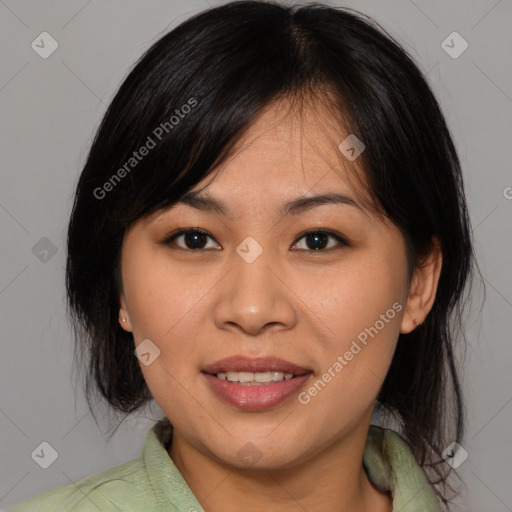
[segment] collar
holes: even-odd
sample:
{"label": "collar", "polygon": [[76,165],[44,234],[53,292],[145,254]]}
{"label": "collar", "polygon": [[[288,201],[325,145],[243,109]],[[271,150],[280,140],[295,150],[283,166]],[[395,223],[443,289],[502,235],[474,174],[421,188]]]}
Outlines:
{"label": "collar", "polygon": [[408,512],[441,512],[440,504],[422,469],[418,464],[408,444],[393,430],[374,425],[370,425],[363,457],[363,466],[367,473],[369,479],[374,486],[382,492],[391,492],[393,499],[393,511]]}
{"label": "collar", "polygon": [[[421,468],[417,463],[407,443],[395,431],[370,424],[363,459],[363,466],[372,484],[381,492],[390,492],[393,499],[393,512],[441,512],[441,508],[433,490]],[[158,503],[162,507],[173,507],[177,510],[195,510],[203,512],[202,507],[168,454],[167,449],[172,439],[172,426],[165,416],[156,423],[147,435],[142,453],[142,457],[147,475]]]}

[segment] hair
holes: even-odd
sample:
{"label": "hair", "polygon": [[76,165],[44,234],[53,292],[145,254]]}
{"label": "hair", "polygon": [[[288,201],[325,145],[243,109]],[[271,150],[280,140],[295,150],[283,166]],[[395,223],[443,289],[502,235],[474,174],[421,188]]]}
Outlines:
{"label": "hair", "polygon": [[[409,334],[400,334],[394,356],[378,397],[378,407],[399,423],[399,433],[408,443],[445,507],[448,503],[445,493],[448,466],[439,455],[449,443],[463,439],[465,413],[454,353],[457,334],[462,334],[463,297],[475,264],[461,168],[454,144],[439,106],[424,76],[403,48],[372,19],[350,9],[335,8],[316,3],[287,6],[273,2],[238,1],[203,11],[177,26],[151,46],[133,66],[111,102],[96,133],[77,186],[69,227],[66,278],[69,311],[76,338],[76,354],[86,369],[86,394],[90,409],[93,395],[105,399],[112,409],[127,415],[145,406],[152,398],[134,353],[133,335],[122,330],[118,321],[122,283],[120,277],[120,257],[124,233],[135,221],[173,204],[224,161],[262,111],[281,98],[293,101],[322,97],[335,121],[347,125],[367,147],[359,158],[375,211],[391,220],[404,236],[410,270],[419,266],[437,238],[444,259],[435,301],[425,321]],[[149,149],[142,159],[133,155],[142,145]]]}

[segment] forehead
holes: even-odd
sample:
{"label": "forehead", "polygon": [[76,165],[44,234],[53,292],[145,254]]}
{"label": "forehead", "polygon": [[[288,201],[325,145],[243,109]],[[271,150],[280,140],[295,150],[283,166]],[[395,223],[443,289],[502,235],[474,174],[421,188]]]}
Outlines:
{"label": "forehead", "polygon": [[342,125],[328,106],[321,102],[301,103],[300,107],[285,100],[268,105],[250,126],[221,165],[192,190],[199,190],[206,186],[209,193],[224,191],[243,194],[259,191],[263,199],[277,196],[280,192],[297,195],[304,195],[314,191],[361,194],[365,194],[365,175],[358,162],[347,159],[339,148],[340,143],[349,135],[349,128]]}
{"label": "forehead", "polygon": [[[358,162],[347,159],[338,147],[347,136],[350,128],[341,120],[337,119],[332,107],[322,102],[303,102],[299,105],[284,100],[275,102],[264,109],[234,146],[222,164],[197,184],[169,209],[176,211],[191,207],[196,211],[210,212],[228,218],[234,218],[245,212],[270,213],[278,218],[307,212],[317,205],[334,204],[348,206],[343,210],[349,214],[362,215],[368,219],[374,216],[365,181],[365,175]],[[150,216],[147,220],[158,222],[168,209],[164,209]]]}

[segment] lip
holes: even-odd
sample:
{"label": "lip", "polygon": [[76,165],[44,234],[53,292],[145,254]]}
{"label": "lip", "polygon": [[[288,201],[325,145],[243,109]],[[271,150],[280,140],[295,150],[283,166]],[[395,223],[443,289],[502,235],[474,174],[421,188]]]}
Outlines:
{"label": "lip", "polygon": [[208,383],[217,396],[233,406],[246,411],[261,411],[278,405],[296,393],[305,383],[313,373],[309,373],[286,380],[270,384],[252,385],[243,385],[220,379],[214,375],[203,373]]}
{"label": "lip", "polygon": [[[218,361],[205,367],[202,372],[213,392],[220,398],[236,408],[248,411],[261,411],[278,405],[299,391],[305,384],[313,373],[311,370],[285,360],[270,356],[253,359],[242,356],[233,356]],[[269,384],[251,385],[244,385],[217,378],[215,374],[230,371],[261,372],[268,371],[276,371],[295,374],[293,378]]]}
{"label": "lip", "polygon": [[271,356],[255,358],[251,358],[244,356],[238,356],[236,355],[219,360],[212,364],[205,366],[202,371],[207,374],[213,375],[221,372],[236,371],[254,372],[275,371],[286,373],[292,373],[297,376],[303,375],[312,371],[311,369],[305,368],[286,360]]}

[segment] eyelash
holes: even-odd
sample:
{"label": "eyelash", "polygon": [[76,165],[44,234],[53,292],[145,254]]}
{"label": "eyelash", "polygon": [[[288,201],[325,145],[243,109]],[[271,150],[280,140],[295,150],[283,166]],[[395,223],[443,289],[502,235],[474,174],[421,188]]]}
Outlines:
{"label": "eyelash", "polygon": [[[340,235],[331,231],[323,229],[313,229],[315,230],[310,230],[303,233],[297,238],[293,245],[295,246],[299,241],[311,234],[318,234],[327,236],[335,239],[341,247],[332,247],[325,249],[313,250],[315,249],[299,249],[297,250],[313,253],[328,252],[351,245]],[[185,229],[181,229],[174,233],[168,236],[163,240],[160,243],[169,247],[178,238],[183,235],[190,234],[198,234],[207,236],[214,240],[215,240],[208,231],[198,228],[189,228]],[[193,249],[181,247],[178,246],[177,249],[189,252],[202,252],[210,249]]]}

